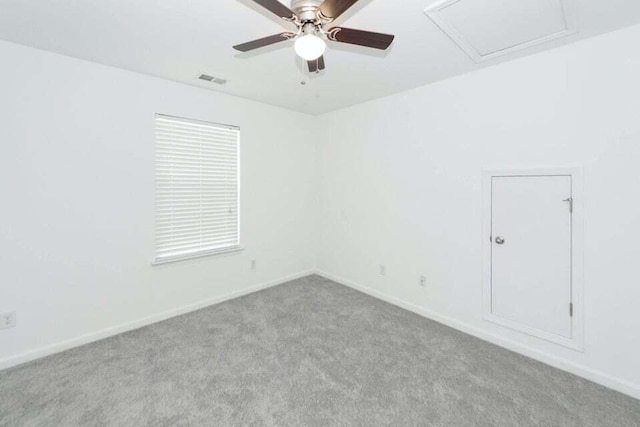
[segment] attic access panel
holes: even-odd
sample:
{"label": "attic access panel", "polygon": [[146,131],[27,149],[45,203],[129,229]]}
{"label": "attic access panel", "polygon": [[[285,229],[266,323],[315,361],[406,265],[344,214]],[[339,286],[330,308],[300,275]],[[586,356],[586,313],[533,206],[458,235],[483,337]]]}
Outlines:
{"label": "attic access panel", "polygon": [[575,30],[573,19],[574,12],[570,0],[442,0],[428,7],[424,11],[434,22],[446,34],[476,62],[480,62],[573,34]]}

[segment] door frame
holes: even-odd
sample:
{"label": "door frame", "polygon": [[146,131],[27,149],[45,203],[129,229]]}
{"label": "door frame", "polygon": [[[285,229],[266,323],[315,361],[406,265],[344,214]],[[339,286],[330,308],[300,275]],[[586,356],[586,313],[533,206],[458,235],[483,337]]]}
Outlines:
{"label": "door frame", "polygon": [[[583,258],[584,246],[583,234],[584,226],[584,186],[583,169],[579,167],[558,167],[556,168],[529,168],[485,169],[482,173],[482,209],[483,215],[482,224],[483,306],[482,311],[484,320],[516,331],[579,351],[584,351],[584,262]],[[570,176],[571,180],[573,204],[573,211],[571,223],[571,290],[573,309],[573,315],[571,319],[571,337],[567,338],[494,315],[491,311],[492,291],[491,255],[492,249],[491,235],[492,231],[492,177],[517,177],[519,176]]]}

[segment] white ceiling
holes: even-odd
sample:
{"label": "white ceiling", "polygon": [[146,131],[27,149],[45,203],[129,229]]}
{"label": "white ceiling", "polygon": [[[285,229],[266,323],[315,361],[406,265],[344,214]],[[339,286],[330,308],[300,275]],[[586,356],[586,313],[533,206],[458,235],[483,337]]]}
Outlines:
{"label": "white ceiling", "polygon": [[[301,63],[294,54],[291,41],[263,49],[257,53],[239,54],[231,48],[236,44],[280,32],[287,27],[249,0],[1,0],[0,5],[0,39],[6,40],[75,57],[216,90],[312,114],[319,114],[405,90],[507,60],[631,25],[640,23],[640,0],[572,0],[578,34],[478,64],[457,45],[422,11],[435,0],[361,0],[336,23],[349,27],[394,34],[397,38],[388,52],[382,52],[360,47],[331,43],[326,54],[327,70],[319,75],[303,73]],[[195,79],[201,72],[228,79],[227,86],[216,86]],[[481,25],[487,14],[476,14],[467,18],[466,25],[473,28]],[[482,4],[510,4],[512,10],[514,0],[490,1]],[[484,50],[500,43],[493,34]],[[509,13],[494,14],[492,20],[499,16],[508,17]],[[553,22],[543,21],[543,25],[554,26]],[[475,3],[480,0],[461,0]],[[299,84],[306,79],[307,85]]]}

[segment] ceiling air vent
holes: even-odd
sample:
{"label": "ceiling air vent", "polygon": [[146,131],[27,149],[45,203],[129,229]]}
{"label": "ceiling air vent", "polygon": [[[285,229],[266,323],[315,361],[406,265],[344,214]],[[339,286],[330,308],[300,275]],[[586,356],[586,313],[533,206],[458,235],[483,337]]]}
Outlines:
{"label": "ceiling air vent", "polygon": [[209,82],[221,85],[223,85],[227,83],[226,79],[219,78],[205,74],[201,74],[198,78],[198,79]]}

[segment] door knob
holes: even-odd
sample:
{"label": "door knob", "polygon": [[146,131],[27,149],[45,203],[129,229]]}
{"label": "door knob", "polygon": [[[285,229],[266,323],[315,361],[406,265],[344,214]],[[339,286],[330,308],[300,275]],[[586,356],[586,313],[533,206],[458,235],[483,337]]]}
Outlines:
{"label": "door knob", "polygon": [[503,237],[498,236],[497,238],[496,236],[495,242],[500,245],[501,245],[505,243],[505,241]]}

